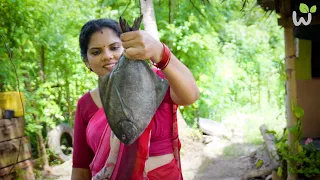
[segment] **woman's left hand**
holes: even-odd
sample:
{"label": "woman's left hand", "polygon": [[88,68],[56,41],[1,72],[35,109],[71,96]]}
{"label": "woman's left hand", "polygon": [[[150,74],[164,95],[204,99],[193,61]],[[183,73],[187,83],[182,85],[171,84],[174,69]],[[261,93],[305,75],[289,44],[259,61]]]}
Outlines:
{"label": "woman's left hand", "polygon": [[120,36],[124,50],[124,55],[130,59],[142,60],[146,60],[152,58],[155,63],[159,62],[161,57],[162,50],[163,48],[161,42],[152,37],[150,34],[145,31],[141,30],[137,31],[133,31],[124,33]]}
{"label": "woman's left hand", "polygon": [[[197,100],[199,96],[199,91],[194,78],[190,70],[182,63],[172,54],[171,54],[169,63],[166,68],[162,70],[166,78],[169,82],[170,88],[170,94],[171,98],[176,104],[185,106],[191,104]],[[142,60],[146,60],[152,58],[152,62],[159,63],[161,59],[163,48],[162,43],[154,38],[149,34],[145,31],[140,30],[138,31],[134,31],[123,33],[120,37],[123,44],[124,49],[124,55],[130,59]]]}

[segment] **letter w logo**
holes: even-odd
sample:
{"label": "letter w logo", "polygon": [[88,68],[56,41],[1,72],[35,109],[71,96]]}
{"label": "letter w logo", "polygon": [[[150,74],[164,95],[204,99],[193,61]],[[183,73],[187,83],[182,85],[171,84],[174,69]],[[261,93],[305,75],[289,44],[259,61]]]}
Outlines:
{"label": "letter w logo", "polygon": [[308,18],[306,22],[303,17],[301,17],[298,22],[297,19],[297,15],[296,11],[293,11],[292,17],[294,25],[297,26],[299,26],[301,23],[306,26],[310,24],[312,20],[312,14],[310,13],[315,13],[317,9],[316,5],[312,6],[309,10],[309,8],[306,4],[302,3],[300,3],[299,9],[301,13],[303,13],[308,14]]}
{"label": "letter w logo", "polygon": [[301,23],[306,26],[310,24],[312,19],[312,17],[311,13],[308,13],[308,17],[307,21],[302,17],[301,16],[298,22],[297,19],[297,15],[296,11],[293,11],[292,17],[294,25],[297,26],[301,25]]}

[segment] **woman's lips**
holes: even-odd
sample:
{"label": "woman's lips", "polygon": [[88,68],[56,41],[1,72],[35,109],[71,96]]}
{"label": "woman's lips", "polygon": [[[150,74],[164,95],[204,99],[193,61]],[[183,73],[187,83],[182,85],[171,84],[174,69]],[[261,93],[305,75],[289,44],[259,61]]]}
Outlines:
{"label": "woman's lips", "polygon": [[102,67],[108,70],[108,71],[112,71],[114,67],[116,64],[117,63],[109,63],[105,65]]}

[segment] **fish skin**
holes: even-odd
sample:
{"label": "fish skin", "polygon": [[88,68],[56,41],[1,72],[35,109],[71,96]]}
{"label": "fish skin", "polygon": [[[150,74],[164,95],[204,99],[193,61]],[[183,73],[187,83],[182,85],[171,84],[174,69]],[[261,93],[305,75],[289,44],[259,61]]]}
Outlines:
{"label": "fish skin", "polygon": [[[147,62],[143,60],[133,60],[129,59],[122,54],[118,62],[110,73],[100,78],[98,83],[101,101],[110,127],[118,139],[126,145],[129,145],[136,141],[149,124],[153,116],[163,100],[169,86],[168,81],[159,77],[159,76],[154,73]],[[121,16],[120,19],[120,25],[123,32],[134,30],[138,30],[142,19],[142,16],[135,20],[133,27],[131,28]]]}

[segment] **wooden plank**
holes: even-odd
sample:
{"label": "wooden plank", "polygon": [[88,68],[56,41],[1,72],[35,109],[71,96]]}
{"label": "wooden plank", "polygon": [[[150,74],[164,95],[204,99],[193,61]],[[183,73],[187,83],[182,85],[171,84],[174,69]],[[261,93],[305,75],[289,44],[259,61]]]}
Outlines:
{"label": "wooden plank", "polygon": [[[0,143],[0,168],[4,168],[5,167],[16,163],[27,159],[31,158],[31,146],[29,142],[29,137],[25,136],[27,137],[24,137],[7,141]],[[18,153],[20,142],[21,139],[21,144],[18,161],[17,160]]]}
{"label": "wooden plank", "polygon": [[24,118],[22,117],[18,118],[6,119],[0,119],[0,142],[6,141],[12,139],[18,138],[24,136]]}
{"label": "wooden plank", "polygon": [[[16,164],[14,167],[12,165],[2,169],[0,169],[0,179],[8,180],[17,179],[17,177],[21,179],[28,180],[33,180],[34,178],[33,168],[31,160],[27,160]],[[9,174],[8,174],[9,172],[11,173]],[[13,167],[14,169],[12,169]],[[9,171],[11,170],[11,172]]]}
{"label": "wooden plank", "polygon": [[297,99],[298,106],[304,109],[304,116],[302,120],[302,124],[303,136],[307,138],[309,137],[311,138],[315,138],[320,137],[320,116],[319,112],[320,100],[320,95],[319,91],[320,87],[320,80],[318,79],[314,79],[312,80],[298,80],[297,83],[297,95],[298,101]]}

